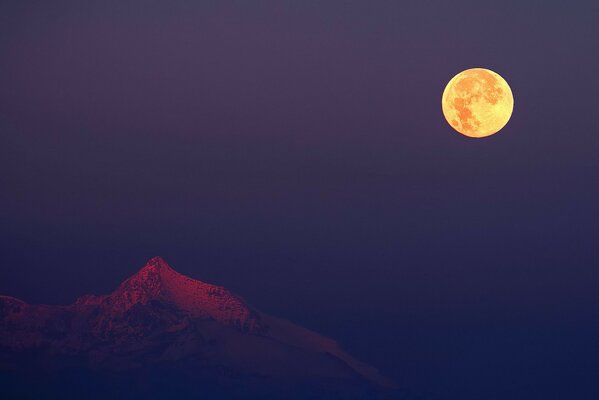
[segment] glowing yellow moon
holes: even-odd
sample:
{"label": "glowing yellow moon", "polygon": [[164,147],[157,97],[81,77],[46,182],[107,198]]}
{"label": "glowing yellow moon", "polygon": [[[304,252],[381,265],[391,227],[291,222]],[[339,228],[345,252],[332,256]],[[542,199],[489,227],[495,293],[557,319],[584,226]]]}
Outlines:
{"label": "glowing yellow moon", "polygon": [[481,138],[495,134],[505,126],[512,115],[514,102],[512,91],[507,82],[498,74],[490,70],[481,68],[473,68],[461,72],[451,79],[444,90],[442,98],[442,109],[447,122],[458,132],[468,137]]}

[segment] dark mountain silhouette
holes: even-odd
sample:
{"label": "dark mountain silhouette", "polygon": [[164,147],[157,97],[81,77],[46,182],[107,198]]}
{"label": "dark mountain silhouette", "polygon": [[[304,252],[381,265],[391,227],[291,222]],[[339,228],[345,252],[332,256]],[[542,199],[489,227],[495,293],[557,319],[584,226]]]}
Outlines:
{"label": "dark mountain silhouette", "polygon": [[224,288],[189,278],[176,272],[161,257],[155,257],[134,275],[125,281],[111,294],[101,296],[85,295],[69,306],[30,305],[13,297],[0,297],[0,377],[5,393],[16,398],[206,398],[375,398],[388,396],[393,385],[371,367],[356,360],[339,348],[334,341],[292,323],[262,313],[249,306],[243,299]]}

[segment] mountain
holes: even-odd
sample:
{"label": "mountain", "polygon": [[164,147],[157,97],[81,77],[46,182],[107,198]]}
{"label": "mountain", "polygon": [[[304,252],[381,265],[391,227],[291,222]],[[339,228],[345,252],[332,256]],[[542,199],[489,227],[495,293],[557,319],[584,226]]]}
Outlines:
{"label": "mountain", "polygon": [[103,296],[86,295],[66,306],[30,305],[13,297],[0,296],[0,383],[16,398],[121,398],[193,398],[209,395],[209,399],[227,398],[375,398],[388,395],[393,385],[373,368],[358,361],[345,352],[332,340],[287,321],[264,314],[247,304],[243,299],[224,288],[189,278],[175,271],[161,257],[155,257],[111,293]]}

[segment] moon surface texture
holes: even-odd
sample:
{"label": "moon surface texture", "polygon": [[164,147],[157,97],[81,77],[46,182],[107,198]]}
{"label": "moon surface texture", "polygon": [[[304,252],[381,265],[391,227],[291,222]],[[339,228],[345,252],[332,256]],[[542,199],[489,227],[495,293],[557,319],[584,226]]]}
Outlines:
{"label": "moon surface texture", "polygon": [[506,81],[498,74],[490,70],[481,68],[473,68],[461,72],[452,78],[447,85],[442,96],[442,109],[447,122],[458,132],[468,137],[477,138],[487,137],[496,133],[506,125],[512,115],[514,102],[511,89]]}

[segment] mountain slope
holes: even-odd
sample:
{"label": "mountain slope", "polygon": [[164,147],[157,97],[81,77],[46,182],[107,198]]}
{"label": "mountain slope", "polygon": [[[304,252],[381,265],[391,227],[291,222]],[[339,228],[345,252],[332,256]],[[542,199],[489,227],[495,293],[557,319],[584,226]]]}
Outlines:
{"label": "mountain slope", "polygon": [[79,306],[92,305],[100,306],[108,315],[123,313],[138,305],[145,305],[152,301],[161,301],[172,305],[189,316],[197,318],[207,317],[225,325],[233,327],[245,332],[258,333],[261,329],[258,316],[239,298],[224,288],[192,279],[176,272],[161,257],[154,257],[140,270],[134,275],[125,281],[111,294],[97,297],[88,295],[78,299],[75,304]]}
{"label": "mountain slope", "polygon": [[189,384],[195,389],[221,382],[220,387],[225,392],[234,386],[247,396],[254,391],[261,393],[267,388],[278,387],[280,391],[299,387],[326,392],[345,393],[339,398],[349,398],[350,393],[368,393],[367,397],[391,384],[374,369],[356,360],[340,349],[334,341],[284,320],[256,311],[242,299],[224,288],[189,278],[176,272],[161,257],[155,257],[111,293],[103,296],[85,295],[69,306],[30,305],[11,297],[0,297],[0,371],[65,371],[73,368],[91,371],[91,379],[117,372],[131,377],[149,369],[148,375],[162,375],[162,371],[180,371],[174,375],[182,378],[191,372],[190,382],[205,380],[204,385]]}

